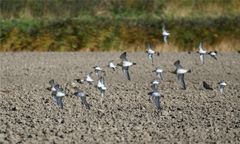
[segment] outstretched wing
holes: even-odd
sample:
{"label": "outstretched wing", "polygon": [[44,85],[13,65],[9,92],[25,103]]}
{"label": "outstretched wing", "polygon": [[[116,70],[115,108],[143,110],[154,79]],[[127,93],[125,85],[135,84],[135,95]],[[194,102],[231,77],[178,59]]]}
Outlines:
{"label": "outstretched wing", "polygon": [[216,60],[217,60],[217,57],[214,55],[209,55]]}
{"label": "outstretched wing", "polygon": [[127,53],[125,52],[120,55],[120,59],[125,60],[123,61],[127,61]]}
{"label": "outstretched wing", "polygon": [[165,31],[165,24],[162,24],[162,32]]}
{"label": "outstretched wing", "polygon": [[148,58],[151,59],[151,60],[153,64],[153,54],[148,53]]}
{"label": "outstretched wing", "polygon": [[202,42],[200,42],[199,47],[199,51],[202,51],[203,50],[203,46]]}
{"label": "outstretched wing", "polygon": [[163,80],[163,77],[161,72],[160,75],[161,80]]}
{"label": "outstretched wing", "polygon": [[212,57],[216,60],[217,60],[217,57],[215,56]]}
{"label": "outstretched wing", "polygon": [[63,108],[63,103],[62,98],[64,97],[55,97],[57,104],[62,110]]}
{"label": "outstretched wing", "polygon": [[181,88],[184,90],[186,90],[186,87],[184,78],[184,74],[177,74],[178,79],[181,85]]}
{"label": "outstretched wing", "polygon": [[123,72],[125,76],[126,76],[129,81],[131,80],[129,73],[129,67],[123,67]]}
{"label": "outstretched wing", "polygon": [[90,109],[90,105],[87,103],[86,98],[84,95],[82,98],[81,96],[81,104],[85,106],[86,106],[87,109]]}
{"label": "outstretched wing", "polygon": [[224,91],[224,86],[220,85],[220,91],[222,95]]}
{"label": "outstretched wing", "polygon": [[200,54],[200,59],[202,64],[204,64],[204,54]]}
{"label": "outstretched wing", "polygon": [[160,111],[160,96],[154,96],[153,99],[155,105],[158,111],[159,109]]}
{"label": "outstretched wing", "polygon": [[168,44],[168,36],[166,35],[164,35],[163,38],[165,44]]}

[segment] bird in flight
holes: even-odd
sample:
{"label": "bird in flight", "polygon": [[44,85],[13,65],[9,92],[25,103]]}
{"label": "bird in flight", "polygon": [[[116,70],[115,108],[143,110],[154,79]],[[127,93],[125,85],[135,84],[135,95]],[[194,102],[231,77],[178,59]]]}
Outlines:
{"label": "bird in flight", "polygon": [[223,94],[224,94],[224,90],[225,86],[227,86],[226,82],[223,80],[222,80],[218,83],[219,85],[220,93]]}
{"label": "bird in flight", "polygon": [[85,109],[90,109],[90,106],[87,102],[86,97],[89,95],[83,92],[83,91],[78,88],[76,88],[76,93],[75,91],[74,95],[80,97],[82,106],[85,106],[87,108]]}
{"label": "bird in flight", "polygon": [[105,82],[104,77],[101,76],[98,81],[97,88],[98,88],[100,92],[102,97],[103,97],[107,88]]}
{"label": "bird in flight", "polygon": [[86,82],[90,85],[92,85],[94,81],[91,76],[93,72],[91,72],[87,74],[84,78],[85,79],[76,79],[76,81],[82,84],[85,82]]}
{"label": "bird in flight", "polygon": [[200,42],[199,47],[199,51],[198,51],[200,58],[201,64],[204,64],[205,62],[205,58],[204,60],[205,55],[207,52],[205,49],[204,51],[203,44],[204,43]]}
{"label": "bird in flight", "polygon": [[217,56],[216,58],[217,54],[217,51],[211,51],[207,53],[209,54],[209,55],[216,60],[217,60]]}
{"label": "bird in flight", "polygon": [[184,90],[186,90],[186,86],[184,78],[184,75],[187,73],[191,73],[191,70],[189,69],[185,69],[181,66],[180,61],[181,60],[176,60],[178,61],[174,62],[174,66],[176,67],[176,71],[177,77],[181,85],[181,88]]}
{"label": "bird in flight", "polygon": [[168,38],[170,35],[170,33],[166,30],[165,25],[164,23],[162,27],[162,31],[163,39],[165,44],[168,44]]}
{"label": "bird in flight", "polygon": [[127,53],[125,52],[120,55],[120,60],[121,58],[122,62],[118,64],[118,65],[122,67],[122,70],[124,74],[130,82],[131,79],[129,73],[129,67],[134,66],[132,65],[136,65],[136,63],[128,61],[127,57]]}
{"label": "bird in flight", "polygon": [[115,71],[117,66],[113,63],[113,60],[109,61],[109,62],[107,66],[113,70],[114,71]]}
{"label": "bird in flight", "polygon": [[158,85],[152,84],[151,87],[152,91],[147,94],[151,97],[152,97],[152,100],[154,104],[158,111],[160,111],[161,107],[160,106],[160,98],[161,94],[160,93],[157,89],[158,89]]}
{"label": "bird in flight", "polygon": [[52,91],[52,94],[54,103],[62,109],[63,109],[63,97],[66,95],[61,87],[58,85],[56,89],[56,91]]}
{"label": "bird in flight", "polygon": [[159,67],[156,68],[156,69],[151,72],[155,72],[157,77],[162,80],[163,80],[163,75],[162,77],[163,70]]}
{"label": "bird in flight", "polygon": [[153,64],[154,64],[153,59],[153,55],[155,54],[159,56],[161,54],[159,52],[155,52],[153,49],[151,44],[149,43],[148,43],[146,52],[149,59],[151,59],[152,63]]}

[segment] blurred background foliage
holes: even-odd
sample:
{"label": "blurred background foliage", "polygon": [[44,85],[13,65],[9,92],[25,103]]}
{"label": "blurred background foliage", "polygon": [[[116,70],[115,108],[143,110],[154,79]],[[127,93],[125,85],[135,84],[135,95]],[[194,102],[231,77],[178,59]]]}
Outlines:
{"label": "blurred background foliage", "polygon": [[[196,49],[200,41],[204,41],[207,48],[227,51],[240,50],[239,42],[240,40],[240,0],[0,0],[0,40],[1,46],[0,51],[77,51],[81,50],[88,51],[118,51],[123,50],[136,51],[145,50],[147,42],[151,42],[159,51],[188,51]],[[164,45],[162,39],[161,30],[164,23],[167,29],[171,34],[169,39],[170,45]]]}

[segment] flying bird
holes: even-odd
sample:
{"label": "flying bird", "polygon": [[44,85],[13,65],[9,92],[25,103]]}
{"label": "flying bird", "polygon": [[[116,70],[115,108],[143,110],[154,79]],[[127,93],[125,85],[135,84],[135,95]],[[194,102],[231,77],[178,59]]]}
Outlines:
{"label": "flying bird", "polygon": [[217,84],[219,84],[219,88],[222,95],[224,93],[224,89],[226,85],[227,86],[226,82],[223,80],[222,80]]}
{"label": "flying bird", "polygon": [[85,106],[87,108],[85,109],[90,109],[90,106],[87,102],[86,97],[89,95],[83,92],[83,91],[78,88],[76,88],[76,93],[75,91],[74,95],[80,97],[82,106]]}
{"label": "flying bird", "polygon": [[217,51],[211,51],[207,53],[209,54],[209,55],[216,60],[217,60],[217,56],[216,58],[217,54]]}
{"label": "flying bird", "polygon": [[98,81],[97,87],[99,90],[101,94],[101,96],[104,96],[105,92],[107,88],[105,84],[105,82],[104,77],[101,76]]}
{"label": "flying bird", "polygon": [[87,74],[84,78],[85,79],[76,79],[76,81],[82,84],[85,82],[86,82],[90,85],[92,85],[94,81],[91,76],[91,74],[94,72],[91,72]]}
{"label": "flying bird", "polygon": [[108,67],[110,68],[114,71],[115,71],[117,66],[115,65],[114,64],[112,59],[110,62],[109,60]]}
{"label": "flying bird", "polygon": [[202,64],[206,63],[205,62],[204,58],[206,53],[208,52],[205,50],[204,51],[203,44],[204,43],[200,42],[199,47],[199,51],[198,52],[200,56],[201,65]]}
{"label": "flying bird", "polygon": [[93,67],[95,72],[98,77],[99,77],[101,73],[103,70],[100,66],[95,66]]}
{"label": "flying bird", "polygon": [[162,80],[163,80],[163,78],[162,74],[163,70],[159,67],[156,68],[156,69],[151,72],[155,72],[157,77]]}
{"label": "flying bird", "polygon": [[163,39],[165,44],[168,44],[168,38],[170,35],[170,33],[165,29],[165,25],[163,23],[162,31]]}
{"label": "flying bird", "polygon": [[160,104],[160,97],[161,95],[157,89],[156,85],[151,85],[152,91],[147,94],[151,97],[152,97],[152,100],[158,111],[161,109]]}
{"label": "flying bird", "polygon": [[178,80],[180,81],[181,87],[183,90],[186,90],[186,86],[184,78],[185,73],[191,73],[191,72],[190,68],[189,70],[183,68],[180,63],[180,60],[176,60],[178,61],[174,62],[174,66],[176,67],[176,72]]}
{"label": "flying bird", "polygon": [[127,57],[127,53],[125,52],[121,54],[120,57],[120,59],[123,61],[119,64],[117,65],[122,67],[122,72],[123,70],[124,76],[125,74],[127,78],[130,82],[131,79],[129,73],[129,67],[134,66],[132,65],[136,65],[136,63],[128,61]]}
{"label": "flying bird", "polygon": [[203,82],[203,88],[205,88],[207,90],[213,90],[213,88],[208,84],[204,81]]}
{"label": "flying bird", "polygon": [[146,52],[147,54],[149,59],[151,59],[153,65],[153,55],[155,54],[159,56],[161,54],[159,52],[155,52],[153,49],[151,44],[149,43],[148,43]]}
{"label": "flying bird", "polygon": [[62,109],[63,109],[63,97],[66,95],[61,87],[58,85],[57,88],[57,90],[52,92],[53,99],[54,103]]}

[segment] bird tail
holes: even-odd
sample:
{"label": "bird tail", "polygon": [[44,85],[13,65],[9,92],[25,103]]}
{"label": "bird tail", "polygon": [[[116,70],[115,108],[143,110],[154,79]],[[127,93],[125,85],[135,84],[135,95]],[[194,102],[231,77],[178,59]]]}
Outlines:
{"label": "bird tail", "polygon": [[136,65],[136,63],[133,63],[133,65]]}
{"label": "bird tail", "polygon": [[187,72],[187,73],[191,73],[192,71],[190,68]]}

